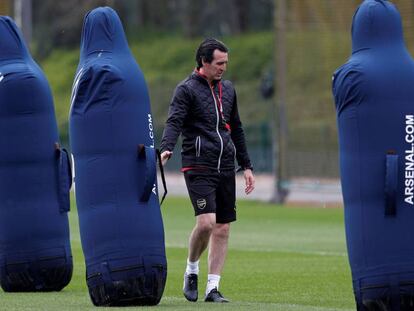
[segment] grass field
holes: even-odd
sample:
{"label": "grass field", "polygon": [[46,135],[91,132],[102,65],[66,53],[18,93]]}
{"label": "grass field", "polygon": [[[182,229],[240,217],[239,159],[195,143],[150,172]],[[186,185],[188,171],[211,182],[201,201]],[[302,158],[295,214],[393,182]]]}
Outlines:
{"label": "grass field", "polygon": [[[232,302],[226,305],[216,305],[206,304],[202,300],[196,303],[188,303],[182,295],[182,277],[185,266],[187,239],[193,224],[192,209],[187,199],[169,197],[163,206],[166,237],[168,266],[168,280],[163,298],[159,306],[139,309],[184,310],[271,310],[302,311],[355,310],[352,293],[350,273],[346,253],[343,225],[343,209],[284,208],[257,202],[243,201],[238,202],[238,221],[232,224],[229,254],[222,277],[220,289]],[[85,268],[81,249],[76,210],[73,208],[70,214],[72,247],[74,258],[74,274],[71,284],[60,293],[7,294],[0,292],[0,310],[96,310],[89,298],[85,282]],[[206,255],[201,260],[200,283],[200,292],[204,292],[206,277]]]}

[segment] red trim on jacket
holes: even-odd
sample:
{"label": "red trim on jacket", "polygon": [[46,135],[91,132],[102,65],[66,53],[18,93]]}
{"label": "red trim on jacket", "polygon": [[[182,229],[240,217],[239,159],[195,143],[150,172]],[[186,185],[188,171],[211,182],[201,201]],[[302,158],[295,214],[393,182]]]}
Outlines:
{"label": "red trim on jacket", "polygon": [[199,69],[195,68],[194,72],[195,72],[201,77],[208,81],[207,76],[203,75],[205,74],[200,73]]}
{"label": "red trim on jacket", "polygon": [[208,168],[201,166],[196,166],[192,167],[185,167],[181,168],[181,172],[184,172],[182,173],[192,170],[207,170]]}

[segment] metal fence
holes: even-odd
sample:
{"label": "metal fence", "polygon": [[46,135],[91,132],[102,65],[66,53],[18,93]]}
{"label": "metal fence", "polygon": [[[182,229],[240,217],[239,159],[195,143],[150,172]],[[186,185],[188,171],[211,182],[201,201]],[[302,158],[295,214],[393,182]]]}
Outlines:
{"label": "metal fence", "polygon": [[[331,90],[331,79],[333,71],[347,61],[351,53],[351,26],[353,14],[358,6],[362,1],[356,0],[287,0],[286,5],[286,59],[286,115],[287,131],[286,170],[288,178],[304,177],[327,178],[339,178],[338,159],[338,144],[337,139],[336,116]],[[403,22],[406,43],[409,49],[414,53],[414,1],[410,0],[391,1],[396,4],[400,11]]]}
{"label": "metal fence", "polygon": [[[286,61],[286,93],[287,159],[284,163],[288,178],[292,179],[304,177],[318,179],[339,179],[338,154],[338,146],[335,109],[331,92],[331,79],[333,71],[347,60],[351,53],[351,26],[353,14],[361,1],[357,0],[287,0],[286,41],[287,56]],[[272,129],[273,120],[271,109],[262,105],[261,109],[266,111],[265,116],[260,124],[252,124],[248,122],[248,115],[241,111],[242,118],[246,125],[245,130],[249,152],[256,171],[259,172],[272,173],[274,167],[272,149],[272,145],[277,143],[277,135]],[[395,0],[394,2],[400,10],[408,49],[414,52],[414,0]],[[279,48],[275,43],[275,49]]]}
{"label": "metal fence", "polygon": [[[317,178],[338,178],[338,148],[335,111],[331,91],[331,76],[335,69],[346,61],[351,51],[351,27],[352,17],[361,0],[286,0],[286,61],[286,93],[287,155],[285,165],[288,178],[306,177]],[[259,77],[251,77],[249,81],[237,80],[236,88],[238,93],[240,113],[244,124],[249,152],[256,171],[272,173],[275,161],[272,151],[277,136],[273,129],[273,118],[271,104],[276,100],[259,98]],[[414,0],[395,0],[394,2],[400,10],[403,22],[406,42],[410,51],[414,53]],[[150,85],[151,97],[162,112],[157,112],[157,106],[152,104],[157,116],[166,115],[168,100],[172,94],[174,86],[162,81]],[[168,169],[175,170],[180,167],[180,146],[178,145]],[[262,49],[277,49],[279,45],[266,42],[259,43]],[[0,10],[10,10],[12,1],[0,1]],[[162,118],[158,116],[159,127],[157,136],[158,142],[162,134]],[[232,72],[241,69],[233,67]],[[256,112],[256,118],[249,117]],[[250,61],[255,61],[253,54]],[[268,64],[273,63],[270,58]]]}

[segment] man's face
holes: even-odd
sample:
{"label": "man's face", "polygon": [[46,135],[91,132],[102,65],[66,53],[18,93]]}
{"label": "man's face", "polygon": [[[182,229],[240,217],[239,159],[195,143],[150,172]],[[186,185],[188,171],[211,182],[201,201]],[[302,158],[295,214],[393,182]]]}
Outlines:
{"label": "man's face", "polygon": [[213,53],[213,59],[211,63],[208,63],[203,60],[202,62],[203,66],[203,73],[207,78],[210,81],[216,80],[220,80],[226,69],[228,61],[228,53],[220,51],[221,50],[216,49]]}

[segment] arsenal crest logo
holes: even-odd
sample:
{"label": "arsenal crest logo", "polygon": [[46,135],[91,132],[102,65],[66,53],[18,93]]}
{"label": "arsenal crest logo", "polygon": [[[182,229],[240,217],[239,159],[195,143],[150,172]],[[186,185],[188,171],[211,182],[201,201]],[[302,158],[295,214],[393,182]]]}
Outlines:
{"label": "arsenal crest logo", "polygon": [[197,207],[202,210],[203,209],[206,207],[206,200],[204,199],[198,199],[197,202]]}

